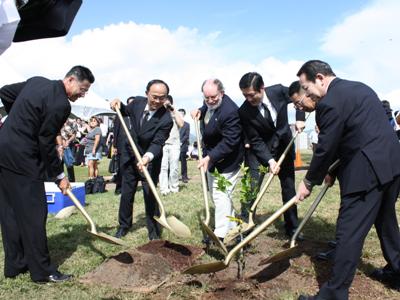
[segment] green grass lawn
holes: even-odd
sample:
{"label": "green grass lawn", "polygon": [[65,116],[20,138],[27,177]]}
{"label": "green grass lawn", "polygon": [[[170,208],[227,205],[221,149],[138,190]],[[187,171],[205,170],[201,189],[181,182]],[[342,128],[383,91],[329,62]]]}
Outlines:
{"label": "green grass lawn", "polygon": [[[76,279],[98,266],[107,258],[120,252],[148,242],[145,224],[143,197],[140,191],[136,196],[134,207],[134,227],[124,239],[130,246],[122,247],[106,243],[98,239],[93,239],[91,235],[87,233],[88,226],[84,218],[78,213],[64,220],[59,220],[49,215],[47,227],[50,253],[53,261],[62,272],[74,274]],[[129,293],[100,286],[88,286],[81,284],[76,280],[58,285],[39,285],[31,282],[28,274],[22,275],[14,279],[5,279],[3,273],[4,253],[1,247],[0,254],[0,299],[151,299],[142,295]],[[192,230],[192,237],[186,239],[178,238],[167,230],[163,230],[163,238],[177,243],[201,245],[202,234],[198,221],[198,216],[202,214],[203,202],[200,179],[195,161],[188,161],[190,180],[189,184],[184,185],[178,194],[169,195],[162,198],[167,212],[176,216]],[[310,236],[314,239],[327,240],[333,239],[339,202],[338,185],[329,190],[309,225],[304,228],[304,236]],[[114,191],[110,188],[107,193],[86,196],[87,211],[92,216],[100,231],[113,235],[118,224],[117,217],[119,197],[114,195]],[[372,230],[367,239],[364,249],[363,258],[372,266],[382,266],[384,262],[375,230]],[[269,201],[262,201],[258,209],[258,214],[270,214],[281,206],[279,181],[275,179],[265,197]],[[87,176],[87,169],[82,167],[75,167],[77,181],[84,181]],[[107,175],[108,160],[104,158],[100,165],[100,175]],[[299,205],[299,215],[303,216],[312,201],[308,200],[304,205]],[[282,230],[280,221],[277,226],[271,226],[266,230],[271,232]],[[239,209],[239,192],[240,186],[236,186],[235,205]],[[304,175],[304,171],[296,172],[296,181],[301,180]],[[303,161],[309,162],[311,155],[308,150],[303,157]],[[316,188],[311,199],[318,193],[320,188]],[[289,294],[289,299],[295,295]]]}

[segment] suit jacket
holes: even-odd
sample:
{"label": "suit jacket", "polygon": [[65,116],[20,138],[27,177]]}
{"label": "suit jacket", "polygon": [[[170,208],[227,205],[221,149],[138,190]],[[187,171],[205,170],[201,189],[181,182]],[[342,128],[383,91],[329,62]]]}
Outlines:
{"label": "suit jacket", "polygon": [[189,123],[185,122],[184,123],[183,127],[179,129],[180,138],[181,146],[181,152],[186,152],[188,151],[189,141],[190,131],[190,127]]}
{"label": "suit jacket", "polygon": [[[141,126],[140,123],[147,104],[147,98],[137,96],[135,100],[128,105],[121,105],[121,112],[123,116],[129,116],[131,121],[131,126],[130,133],[142,157],[147,152],[151,152],[154,156],[149,169],[150,172],[153,166],[157,165],[157,169],[161,162],[162,156],[162,148],[169,135],[169,133],[173,125],[173,122],[169,112],[163,107],[157,110],[151,118],[151,119]],[[136,160],[132,149],[131,148],[127,139],[125,139],[125,143],[121,153],[121,163],[125,163],[133,159]]]}
{"label": "suit jacket", "polygon": [[[123,129],[119,118],[117,117],[116,117],[114,122],[113,131],[113,144],[114,148],[116,148],[118,152],[119,155],[120,153],[124,147],[126,142],[126,135],[124,129]],[[127,117],[123,117],[126,124],[129,129],[131,126],[131,122],[130,117],[126,116]]]}
{"label": "suit jacket", "polygon": [[224,95],[221,104],[214,112],[207,125],[206,126],[203,119],[208,109],[208,107],[204,104],[200,109],[202,122],[201,122],[203,149],[203,156],[210,156],[209,170],[213,171],[216,167],[219,173],[227,173],[237,170],[243,160],[244,149],[241,136],[242,130],[238,113],[238,106],[226,95]]}
{"label": "suit jacket", "polygon": [[[274,124],[271,118],[268,119],[264,118],[257,107],[253,106],[247,101],[244,102],[239,109],[239,114],[243,127],[246,143],[250,143],[250,152],[255,155],[257,159],[262,165],[267,166],[270,159],[273,158],[277,159],[278,157],[284,150],[292,138],[292,133],[289,126],[288,121],[287,105],[292,102],[288,94],[288,88],[279,84],[277,85],[269,86],[264,90],[267,96],[277,113],[276,126]],[[304,120],[305,112],[296,111],[296,120]],[[290,155],[294,156],[293,150]]]}
{"label": "suit jacket", "polygon": [[62,172],[63,168],[56,149],[56,137],[70,114],[71,107],[62,81],[52,81],[42,77],[33,77],[25,82],[3,86],[0,91],[0,97],[6,109],[9,114],[7,120],[2,127],[0,131],[0,165],[19,174],[25,175],[37,179],[45,179],[46,175],[51,178],[54,178]]}
{"label": "suit jacket", "polygon": [[368,191],[378,185],[382,185],[389,182],[396,176],[400,175],[400,145],[393,130],[388,122],[382,105],[374,91],[363,83],[350,81],[335,78],[329,85],[327,93],[316,106],[316,121],[320,129],[319,138],[306,178],[314,184],[321,184],[330,164],[339,157],[341,163],[337,170],[342,195],[358,192]]}

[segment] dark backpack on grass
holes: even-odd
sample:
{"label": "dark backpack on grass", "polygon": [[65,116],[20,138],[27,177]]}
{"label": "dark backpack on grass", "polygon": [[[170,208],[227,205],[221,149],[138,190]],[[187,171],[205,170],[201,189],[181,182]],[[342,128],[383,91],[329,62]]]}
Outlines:
{"label": "dark backpack on grass", "polygon": [[107,190],[105,188],[106,184],[103,176],[99,176],[95,178],[94,177],[94,182],[92,190],[92,193],[103,193]]}
{"label": "dark backpack on grass", "polygon": [[85,194],[92,194],[93,192],[94,180],[96,179],[87,179],[89,180],[85,181]]}

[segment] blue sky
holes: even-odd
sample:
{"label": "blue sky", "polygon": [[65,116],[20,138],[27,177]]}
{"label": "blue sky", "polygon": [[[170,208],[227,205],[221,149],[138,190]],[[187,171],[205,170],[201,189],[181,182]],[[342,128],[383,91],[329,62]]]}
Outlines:
{"label": "blue sky", "polygon": [[346,17],[366,6],[369,1],[362,0],[314,1],[273,0],[259,1],[229,1],[225,0],[181,1],[133,1],[125,0],[107,1],[85,0],[73,24],[69,36],[77,34],[86,29],[98,28],[106,25],[132,21],[141,24],[158,24],[173,31],[181,26],[198,29],[201,34],[205,35],[212,32],[220,32],[219,47],[230,46],[226,54],[238,59],[244,58],[254,62],[266,56],[277,56],[283,59],[303,59],[322,56],[319,50],[322,37],[327,30]]}
{"label": "blue sky", "polygon": [[[380,98],[390,100],[394,109],[400,109],[400,61],[397,56],[400,51],[400,0],[305,1],[212,1],[208,0],[200,1],[106,1],[84,0],[68,35],[61,38],[15,43],[0,57],[0,85],[25,79],[35,75],[42,75],[51,78],[61,78],[72,65],[81,64],[90,67],[97,78],[89,94],[78,102],[87,103],[93,94],[104,99],[119,98],[123,100],[132,95],[143,95],[147,82],[155,78],[164,79],[169,85],[177,106],[184,108],[188,111],[201,105],[202,97],[200,90],[201,83],[207,78],[218,77],[224,84],[228,95],[239,105],[244,101],[238,86],[238,81],[243,74],[250,71],[256,71],[263,75],[266,86],[280,83],[287,85],[297,79],[296,74],[301,65],[309,59],[321,59],[329,62],[338,77],[365,82],[375,90]],[[293,110],[289,116],[293,121]]]}

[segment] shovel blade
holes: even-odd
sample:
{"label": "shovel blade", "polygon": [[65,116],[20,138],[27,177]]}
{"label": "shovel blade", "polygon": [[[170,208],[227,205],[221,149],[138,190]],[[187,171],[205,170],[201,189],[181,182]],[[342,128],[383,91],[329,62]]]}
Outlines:
{"label": "shovel blade", "polygon": [[186,269],[181,273],[185,274],[201,274],[214,273],[224,269],[228,266],[222,261],[217,261],[219,262],[215,262],[197,265],[192,266]]}
{"label": "shovel blade", "polygon": [[70,216],[76,211],[76,207],[74,206],[69,206],[60,210],[55,216],[56,219],[61,219],[68,218]]}
{"label": "shovel blade", "polygon": [[190,237],[191,235],[190,229],[184,224],[175,217],[171,216],[167,218],[166,217],[165,215],[162,215],[159,217],[154,216],[154,219],[164,227],[171,231],[172,232],[176,235],[180,237]]}
{"label": "shovel blade", "polygon": [[263,266],[261,265],[269,264],[292,258],[296,256],[299,249],[298,246],[295,246],[295,247],[287,249],[272,256],[262,260],[259,262],[258,266]]}
{"label": "shovel blade", "polygon": [[123,246],[127,246],[127,245],[124,241],[120,239],[107,234],[101,232],[97,232],[95,233],[91,231],[87,231],[94,236],[103,240],[104,241],[114,244]]}
{"label": "shovel blade", "polygon": [[242,234],[246,233],[247,232],[254,227],[250,224],[247,223],[243,223],[231,229],[227,234],[224,239],[224,243],[227,244]]}
{"label": "shovel blade", "polygon": [[223,249],[223,251],[225,255],[229,252],[228,251],[226,247],[222,242],[215,234],[204,222],[205,221],[201,221],[201,225],[203,229],[207,234],[222,251]]}
{"label": "shovel blade", "polygon": [[191,236],[191,232],[189,228],[182,222],[174,216],[169,216],[168,218],[167,216],[167,221],[169,225],[169,226],[176,235],[180,237],[186,238]]}

